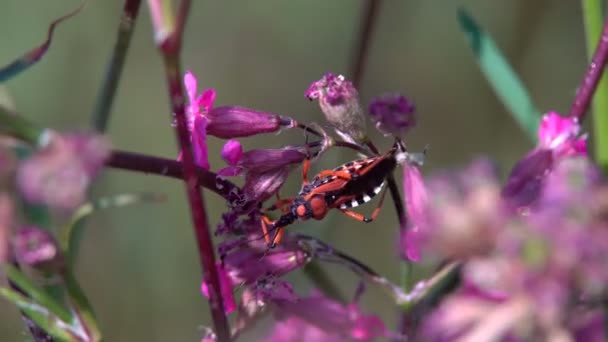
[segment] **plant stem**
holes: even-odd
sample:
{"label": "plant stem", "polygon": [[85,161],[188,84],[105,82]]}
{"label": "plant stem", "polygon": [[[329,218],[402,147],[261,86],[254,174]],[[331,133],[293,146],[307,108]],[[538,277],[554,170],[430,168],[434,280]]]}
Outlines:
{"label": "plant stem", "polygon": [[585,74],[582,82],[578,89],[577,93],[570,110],[569,116],[576,119],[583,120],[596,89],[605,66],[608,61],[608,22],[606,22],[602,31],[602,33],[589,66]]}
{"label": "plant stem", "polygon": [[[180,179],[184,179],[184,167],[182,163],[174,160],[147,155],[137,153],[118,150],[114,150],[106,163],[106,165],[114,168],[133,171],[153,174]],[[195,172],[197,180],[197,185],[202,186],[214,192],[228,200],[231,193],[240,192],[240,189],[234,184],[228,180],[217,176],[214,172],[195,166]]]}
{"label": "plant stem", "polygon": [[[596,94],[593,100],[593,119],[595,159],[599,165],[604,167],[608,166],[608,114],[608,85],[606,77],[601,77],[598,84]],[[582,6],[588,58],[591,59],[596,45],[600,38],[603,16],[602,3],[604,2],[600,0],[582,0]]]}
{"label": "plant stem", "polygon": [[366,63],[370,41],[374,26],[376,22],[379,10],[381,4],[381,0],[365,0],[364,7],[361,13],[359,30],[351,67],[351,76],[352,82],[355,88],[359,88]]}
{"label": "plant stem", "polygon": [[92,126],[99,132],[104,132],[107,128],[107,126],[113,101],[116,93],[130,42],[141,3],[141,0],[125,0],[112,56],[107,67],[104,80],[98,94],[92,115]]}
{"label": "plant stem", "polygon": [[[216,266],[216,259],[203,196],[201,189],[198,185],[198,178],[188,129],[184,103],[184,95],[181,80],[180,56],[183,28],[187,19],[188,10],[190,6],[190,0],[182,0],[179,8],[178,21],[175,27],[165,39],[157,41],[157,46],[163,58],[168,89],[168,93],[171,104],[171,110],[177,122],[176,129],[177,138],[183,155],[183,164],[184,180],[190,207],[204,280],[209,286],[209,303],[215,331],[220,342],[230,341],[230,331],[225,313],[222,297],[220,284]],[[156,32],[157,39],[161,36]],[[149,0],[150,4],[156,0]],[[155,32],[159,28],[155,27]]]}

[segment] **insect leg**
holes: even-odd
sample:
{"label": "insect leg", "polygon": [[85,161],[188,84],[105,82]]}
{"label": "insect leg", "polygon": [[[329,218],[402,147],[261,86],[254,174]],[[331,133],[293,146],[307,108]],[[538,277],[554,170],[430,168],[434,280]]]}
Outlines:
{"label": "insect leg", "polygon": [[364,216],[364,215],[348,209],[339,209],[341,212],[350,217],[359,221],[367,223],[372,222],[378,215],[382,206],[386,193],[386,188],[382,193],[380,199],[377,206],[372,213],[373,214],[369,217]]}

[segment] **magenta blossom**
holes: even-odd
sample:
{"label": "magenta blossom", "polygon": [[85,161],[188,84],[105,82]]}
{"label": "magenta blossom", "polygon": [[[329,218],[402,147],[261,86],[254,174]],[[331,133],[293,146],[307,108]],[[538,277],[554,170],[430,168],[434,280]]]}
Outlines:
{"label": "magenta blossom", "polygon": [[27,201],[37,204],[45,204],[51,207],[64,210],[73,210],[86,200],[86,191],[93,179],[102,168],[106,159],[110,153],[109,143],[102,136],[81,134],[69,134],[65,135],[53,134],[47,146],[35,153],[19,165],[17,172],[17,186]]}
{"label": "magenta blossom", "polygon": [[401,236],[402,251],[402,255],[405,259],[413,261],[420,261],[419,240],[420,229],[426,229],[425,219],[425,212],[428,201],[428,196],[422,175],[417,165],[410,163],[403,164],[403,182],[405,197],[405,208],[407,215],[407,219],[406,226],[401,228],[400,232]]}
{"label": "magenta blossom", "polygon": [[382,337],[387,338],[397,338],[396,334],[389,331],[378,316],[368,315],[362,313],[356,304],[345,305],[319,294],[314,294],[308,297],[300,298],[297,302],[280,300],[274,301],[276,311],[279,317],[297,324],[301,327],[305,327],[305,324],[317,327],[310,332],[312,333],[319,329],[314,335],[321,337],[320,341],[341,341],[345,340],[370,341],[375,340]]}
{"label": "magenta blossom", "polygon": [[[310,255],[298,243],[295,239],[286,234],[282,243],[275,248],[269,250],[261,237],[251,235],[249,241],[238,240],[238,245],[225,248],[230,250],[222,255],[222,262],[217,265],[226,313],[231,312],[235,307],[233,292],[234,286],[245,286],[250,290],[257,301],[278,300],[295,300],[295,295],[290,285],[286,282],[278,279],[286,274],[302,267],[310,261]],[[205,296],[209,296],[209,288],[207,283],[203,282],[201,289]],[[258,220],[258,232],[261,228]]]}
{"label": "magenta blossom", "polygon": [[239,141],[230,139],[226,142],[223,147],[221,153],[222,158],[229,166],[222,169],[218,171],[218,175],[225,176],[236,176],[240,174],[242,169],[238,166],[238,162],[239,162],[243,155],[243,150],[242,146]]}
{"label": "magenta blossom", "polygon": [[[191,135],[191,140],[195,164],[204,169],[209,169],[207,141],[207,127],[208,123],[207,114],[213,106],[216,95],[214,89],[207,89],[197,96],[197,78],[188,70],[184,76],[184,83],[188,97],[188,104],[186,108],[187,125]],[[182,159],[182,152],[179,153],[178,160]]]}
{"label": "magenta blossom", "polygon": [[546,177],[561,159],[578,155],[587,156],[586,135],[580,135],[580,125],[577,119],[563,117],[554,112],[549,112],[543,116],[538,132],[539,142],[536,148],[529,153],[513,167],[502,192],[502,196],[506,199],[514,209],[522,209],[534,204],[539,195]]}
{"label": "magenta blossom", "polygon": [[50,232],[33,226],[28,226],[20,229],[14,238],[12,243],[14,254],[17,260],[21,265],[25,265],[49,272],[61,272],[64,268],[64,258],[60,248],[57,242]]}

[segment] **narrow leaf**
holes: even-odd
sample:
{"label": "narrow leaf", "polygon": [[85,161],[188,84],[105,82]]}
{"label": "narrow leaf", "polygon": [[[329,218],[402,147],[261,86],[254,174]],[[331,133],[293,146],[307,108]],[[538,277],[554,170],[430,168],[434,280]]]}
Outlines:
{"label": "narrow leaf", "polygon": [[494,90],[496,94],[503,103],[513,117],[529,136],[535,141],[537,140],[537,132],[540,121],[541,114],[533,102],[528,92],[516,73],[511,67],[499,48],[494,41],[474,20],[463,8],[458,9],[458,20],[461,28],[467,36],[470,45],[481,69],[486,78]]}
{"label": "narrow leaf", "polygon": [[18,269],[14,265],[7,264],[5,267],[5,271],[8,278],[20,289],[28,296],[32,299],[32,301],[39,304],[64,322],[70,322],[72,316],[66,309],[44,290],[38,287],[33,283]]}
{"label": "narrow leaf", "polygon": [[41,59],[47,51],[50,46],[56,26],[66,19],[68,19],[78,13],[83,7],[85,3],[83,1],[77,8],[53,21],[48,28],[47,39],[40,45],[27,52],[23,55],[7,65],[1,68],[0,69],[0,83],[7,81],[33,65]]}
{"label": "narrow leaf", "polygon": [[73,307],[75,313],[81,321],[86,330],[90,341],[102,341],[102,335],[91,304],[78,283],[71,270],[67,270],[64,275],[64,279],[68,294],[70,298],[70,303]]}
{"label": "narrow leaf", "polygon": [[0,288],[0,294],[13,303],[37,325],[53,337],[63,341],[79,341],[79,339],[70,331],[69,324],[61,319],[50,311],[45,307],[37,303],[33,300],[23,295],[16,291],[6,288]]}
{"label": "narrow leaf", "polygon": [[84,219],[93,213],[98,210],[117,207],[121,207],[140,203],[165,201],[165,196],[161,194],[149,193],[142,193],[140,194],[124,194],[108,197],[100,198],[94,201],[86,203],[77,209],[68,223],[61,229],[59,243],[62,248],[68,256],[71,264],[77,252],[79,237],[82,232],[82,224]]}

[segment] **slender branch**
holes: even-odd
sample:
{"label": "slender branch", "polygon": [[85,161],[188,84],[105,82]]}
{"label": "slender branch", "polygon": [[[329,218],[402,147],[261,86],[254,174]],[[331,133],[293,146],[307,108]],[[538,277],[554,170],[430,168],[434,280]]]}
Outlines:
{"label": "slender branch", "polygon": [[585,74],[582,83],[579,88],[570,110],[569,117],[577,118],[581,121],[583,120],[596,89],[601,76],[608,61],[608,21],[604,23],[604,27],[593,57]]}
{"label": "slender branch", "polygon": [[[53,337],[46,333],[46,331],[37,325],[31,318],[27,316],[23,310],[19,309],[20,314],[22,319],[24,323],[27,327],[32,337],[35,342],[52,342],[54,341]],[[27,294],[12,281],[8,281],[10,288],[27,297]],[[15,263],[15,267],[19,267],[16,265]]]}
{"label": "slender branch", "polygon": [[95,129],[100,132],[104,132],[107,127],[111,109],[121,75],[128,49],[134,29],[136,19],[140,8],[141,0],[125,0],[121,17],[118,29],[117,36],[112,55],[107,67],[104,80],[98,94],[92,115],[92,124]]}
{"label": "slender branch", "polygon": [[[215,250],[212,240],[202,191],[198,184],[198,177],[193,155],[187,123],[184,100],[184,94],[181,81],[180,53],[183,29],[187,19],[187,11],[190,5],[188,0],[181,0],[179,21],[176,25],[177,29],[173,30],[166,38],[156,42],[157,46],[163,58],[168,89],[168,93],[171,104],[171,110],[176,120],[176,134],[182,152],[184,180],[190,207],[204,280],[209,286],[209,304],[215,332],[220,342],[230,341],[230,331],[225,313],[219,279],[216,265]],[[156,0],[148,0],[152,4]],[[156,39],[160,37],[156,31]]]}
{"label": "slender branch", "polygon": [[[126,170],[146,173],[180,179],[184,179],[184,168],[182,163],[175,160],[163,158],[137,153],[118,150],[114,150],[105,165],[115,168]],[[234,184],[228,180],[217,176],[214,172],[194,166],[197,179],[197,184],[205,188],[214,192],[228,200],[231,198],[231,194],[240,192],[240,189]]]}
{"label": "slender branch", "polygon": [[351,74],[353,85],[357,88],[359,87],[363,74],[368,54],[369,45],[374,26],[377,20],[379,9],[381,4],[381,0],[365,0],[363,5],[364,7],[361,14],[359,31],[351,68]]}

